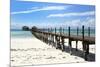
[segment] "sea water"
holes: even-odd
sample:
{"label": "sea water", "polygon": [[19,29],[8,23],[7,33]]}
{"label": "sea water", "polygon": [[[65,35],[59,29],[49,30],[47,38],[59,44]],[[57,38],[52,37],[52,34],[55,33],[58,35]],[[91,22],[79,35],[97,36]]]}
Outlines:
{"label": "sea water", "polygon": [[[12,29],[11,32],[11,38],[33,38],[35,36],[33,35],[32,34],[30,31],[25,31],[17,29]],[[90,32],[90,37],[95,37],[95,29],[91,29]],[[71,35],[77,35],[77,30],[75,29],[71,29],[70,32]],[[86,28],[84,31],[84,35],[87,36],[88,36],[88,30]],[[82,36],[82,31],[81,29],[78,31],[78,35]],[[64,32],[65,35],[68,35],[68,29],[65,29]],[[60,33],[60,30],[57,30],[57,33]],[[54,31],[50,31],[54,33],[56,31],[52,30]]]}
{"label": "sea water", "polygon": [[30,38],[34,37],[30,31],[25,31],[17,29],[12,29],[11,32],[11,38]]}
{"label": "sea water", "polygon": [[[66,35],[68,36],[69,32],[68,29],[65,29],[61,31],[58,29],[56,29],[56,33],[60,34],[60,32],[61,32]],[[70,35],[76,35],[77,37],[77,29],[70,29]],[[90,29],[90,37],[95,37],[95,29]],[[84,36],[89,36],[89,33],[88,29],[84,29]],[[78,36],[82,36],[82,29],[79,29],[78,32]],[[51,32],[55,33],[55,30],[54,29],[49,32]]]}

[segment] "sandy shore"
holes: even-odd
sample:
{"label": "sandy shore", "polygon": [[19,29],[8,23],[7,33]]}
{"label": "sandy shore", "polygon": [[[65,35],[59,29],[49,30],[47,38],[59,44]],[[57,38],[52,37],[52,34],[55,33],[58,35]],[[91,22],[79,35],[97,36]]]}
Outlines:
{"label": "sandy shore", "polygon": [[[47,44],[46,44],[39,40],[35,38],[12,38],[11,41],[11,66],[15,66],[26,65],[36,65],[40,64],[38,65],[43,64],[52,64],[57,63],[55,64],[60,63],[76,63],[83,62],[87,62],[89,61],[85,61],[82,54],[82,47],[81,42],[78,42],[79,46],[78,44],[78,49],[81,51],[77,51],[77,52],[73,49],[73,53],[74,51],[73,55],[71,55],[68,53],[68,49],[66,48],[66,51],[62,52],[61,50],[57,49],[53,48],[55,47],[50,46]],[[95,45],[91,45],[93,46],[90,46],[90,52],[94,54],[95,52]],[[75,42],[71,43],[73,44],[73,48],[74,48],[75,48]],[[67,45],[67,41],[66,39],[66,44],[65,44],[67,47],[68,43]],[[93,58],[93,57],[94,56],[90,57]]]}

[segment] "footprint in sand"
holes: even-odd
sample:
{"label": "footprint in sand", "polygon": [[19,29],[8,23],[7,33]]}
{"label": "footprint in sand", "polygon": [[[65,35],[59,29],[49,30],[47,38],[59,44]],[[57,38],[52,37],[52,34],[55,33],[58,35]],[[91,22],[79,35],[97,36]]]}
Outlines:
{"label": "footprint in sand", "polygon": [[52,59],[56,58],[51,56],[46,58],[44,59]]}
{"label": "footprint in sand", "polygon": [[66,58],[64,55],[62,58]]}

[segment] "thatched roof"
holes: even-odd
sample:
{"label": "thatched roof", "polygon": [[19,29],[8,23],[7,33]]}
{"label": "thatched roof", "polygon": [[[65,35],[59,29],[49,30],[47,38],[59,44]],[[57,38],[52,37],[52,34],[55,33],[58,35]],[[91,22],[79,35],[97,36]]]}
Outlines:
{"label": "thatched roof", "polygon": [[28,26],[24,26],[23,25],[22,30],[27,31],[29,31],[29,27]]}

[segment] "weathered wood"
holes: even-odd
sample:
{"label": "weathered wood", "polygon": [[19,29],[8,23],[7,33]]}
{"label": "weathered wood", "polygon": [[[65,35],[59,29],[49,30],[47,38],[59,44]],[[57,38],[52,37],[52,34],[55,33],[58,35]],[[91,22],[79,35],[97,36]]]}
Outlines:
{"label": "weathered wood", "polygon": [[66,50],[65,49],[64,43],[64,39],[65,38],[61,37],[61,41],[62,39],[61,44],[62,42],[61,47],[62,51]]}
{"label": "weathered wood", "polygon": [[70,27],[68,27],[68,35],[70,39]]}
{"label": "weathered wood", "polygon": [[60,35],[62,35],[62,27],[60,27],[59,30]]}
{"label": "weathered wood", "polygon": [[55,45],[54,45],[56,48],[57,50],[57,41],[56,30],[56,26],[55,28]]}
{"label": "weathered wood", "polygon": [[63,35],[65,32],[64,33],[65,29],[63,28]]}
{"label": "weathered wood", "polygon": [[76,52],[78,48],[78,41],[76,41]]}
{"label": "weathered wood", "polygon": [[70,38],[69,40],[69,45],[70,55],[72,55],[72,46]]}
{"label": "weathered wood", "polygon": [[89,54],[89,44],[87,42],[86,47],[86,53]]}
{"label": "weathered wood", "polygon": [[87,62],[88,58],[87,57],[89,53],[89,44],[86,42],[84,42],[85,46],[84,44],[84,52],[83,50],[84,54],[84,58]]}
{"label": "weathered wood", "polygon": [[69,34],[68,32],[69,40],[69,45],[70,53],[72,56],[72,47],[70,35],[70,27],[68,27],[68,30]]}
{"label": "weathered wood", "polygon": [[56,33],[56,27],[55,29],[55,35]]}
{"label": "weathered wood", "polygon": [[[76,40],[76,52],[78,47],[78,45],[77,47],[78,43],[78,40]],[[79,28],[77,26],[77,35],[78,37]]]}
{"label": "weathered wood", "polygon": [[84,54],[84,58],[87,62],[87,56],[89,52],[89,46],[88,42],[84,41],[84,26],[82,26],[82,32],[83,44],[83,50]]}
{"label": "weathered wood", "polygon": [[77,37],[79,34],[79,28],[77,26]]}
{"label": "weathered wood", "polygon": [[84,39],[84,26],[82,26],[82,41],[83,45],[82,43],[83,47],[83,52],[85,48]]}
{"label": "weathered wood", "polygon": [[56,45],[56,49],[60,48],[60,37],[58,36],[56,36],[56,43],[57,41]]}
{"label": "weathered wood", "polygon": [[84,36],[84,26],[82,26],[82,36],[79,35],[79,29],[77,26],[77,35],[71,35],[70,32],[70,27],[68,27],[68,35],[65,35],[64,33],[64,29],[61,28],[63,27],[60,27],[59,32],[60,33],[57,33],[57,29],[56,28],[54,29],[51,28],[49,29],[50,28],[46,29],[42,28],[44,29],[37,29],[37,31],[35,30],[36,31],[32,30],[31,29],[32,34],[33,34],[39,39],[45,42],[46,43],[48,43],[56,47],[57,50],[58,48],[62,50],[62,52],[65,48],[64,43],[64,39],[67,38],[69,39],[69,43],[68,41],[69,46],[70,54],[72,54],[72,43],[70,42],[75,41],[76,41],[76,52],[78,47],[77,44],[78,46],[78,41],[82,41],[84,55],[84,59],[87,60],[87,56],[89,53],[89,45],[91,44],[95,44],[95,37],[90,37],[90,26],[88,29],[88,36]]}
{"label": "weathered wood", "polygon": [[57,50],[58,47],[57,36],[55,36],[55,46]]}
{"label": "weathered wood", "polygon": [[90,38],[90,27],[88,27],[88,35]]}

